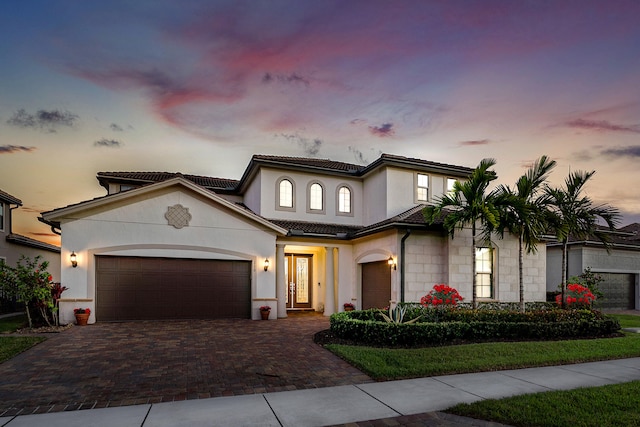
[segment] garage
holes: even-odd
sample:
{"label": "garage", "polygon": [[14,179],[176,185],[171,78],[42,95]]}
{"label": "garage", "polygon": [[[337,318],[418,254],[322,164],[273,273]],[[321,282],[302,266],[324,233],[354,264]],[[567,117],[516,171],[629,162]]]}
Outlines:
{"label": "garage", "polygon": [[179,319],[251,318],[251,262],[245,261],[135,257],[106,256],[96,256],[96,321],[105,321]]}
{"label": "garage", "polygon": [[623,273],[597,273],[604,279],[599,285],[599,290],[604,294],[604,298],[596,304],[598,307],[604,309],[624,310],[635,309],[635,275]]}

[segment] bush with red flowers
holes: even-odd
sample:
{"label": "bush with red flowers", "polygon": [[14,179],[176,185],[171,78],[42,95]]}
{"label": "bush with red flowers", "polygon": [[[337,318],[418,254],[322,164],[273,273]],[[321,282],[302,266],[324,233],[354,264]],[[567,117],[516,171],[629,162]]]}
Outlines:
{"label": "bush with red flowers", "polygon": [[451,287],[446,284],[436,284],[428,294],[421,298],[421,305],[426,307],[449,306],[456,306],[458,302],[464,301],[463,298],[456,289]]}
{"label": "bush with red flowers", "polygon": [[[589,288],[579,284],[568,284],[565,293],[565,307],[578,308],[590,308],[594,300],[596,300],[596,296],[591,292]],[[556,304],[562,307],[562,295],[560,294],[556,296]]]}

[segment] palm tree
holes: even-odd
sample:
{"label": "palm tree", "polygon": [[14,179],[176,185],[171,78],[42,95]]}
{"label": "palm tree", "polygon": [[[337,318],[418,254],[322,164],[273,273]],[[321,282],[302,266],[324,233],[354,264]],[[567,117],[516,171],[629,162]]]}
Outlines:
{"label": "palm tree", "polygon": [[578,171],[569,174],[565,181],[565,188],[553,188],[547,187],[545,191],[550,200],[550,207],[548,220],[558,240],[562,245],[562,278],[561,282],[562,302],[563,308],[565,303],[565,295],[567,276],[567,251],[569,236],[579,239],[586,239],[590,236],[596,236],[604,245],[608,252],[610,248],[610,241],[606,234],[598,230],[597,223],[598,218],[605,221],[610,230],[614,230],[620,219],[619,211],[615,208],[607,205],[594,205],[589,197],[581,195],[582,190],[590,178],[594,175],[595,171],[588,172]]}
{"label": "palm tree", "polygon": [[460,182],[456,180],[452,192],[439,198],[437,205],[425,207],[423,214],[427,222],[432,224],[444,214],[443,226],[453,239],[456,228],[461,230],[466,226],[471,226],[472,234],[472,246],[471,250],[472,260],[472,299],[473,307],[477,309],[477,292],[475,283],[476,277],[476,251],[477,225],[480,225],[481,236],[484,241],[489,240],[491,233],[498,225],[498,217],[499,213],[494,205],[495,193],[485,194],[491,181],[495,180],[497,176],[494,171],[488,170],[496,164],[495,159],[484,159],[471,174],[468,181]]}
{"label": "palm tree", "polygon": [[519,178],[514,189],[502,185],[498,187],[498,193],[496,203],[501,212],[498,229],[501,235],[506,231],[518,236],[519,248],[519,288],[520,310],[525,311],[523,275],[523,267],[524,249],[529,253],[537,253],[537,244],[541,242],[541,237],[546,230],[545,215],[545,208],[548,203],[549,198],[542,192],[549,173],[557,163],[546,156],[542,156]]}

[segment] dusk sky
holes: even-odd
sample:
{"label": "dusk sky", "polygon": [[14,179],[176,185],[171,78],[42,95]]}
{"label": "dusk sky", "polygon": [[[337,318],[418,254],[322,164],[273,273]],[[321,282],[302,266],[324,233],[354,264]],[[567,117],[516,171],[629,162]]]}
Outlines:
{"label": "dusk sky", "polygon": [[386,153],[472,167],[488,156],[497,159],[498,183],[512,185],[534,159],[546,154],[559,162],[550,182],[559,186],[571,170],[597,170],[585,191],[596,203],[610,203],[624,213],[623,226],[640,219],[640,0],[477,1],[445,0],[331,1],[78,1],[0,1],[0,189],[22,200],[24,207],[14,211],[14,232],[59,245],[59,238],[37,220],[39,213],[107,194],[94,177],[98,171],[165,171],[239,179],[253,154],[309,156],[365,165]]}

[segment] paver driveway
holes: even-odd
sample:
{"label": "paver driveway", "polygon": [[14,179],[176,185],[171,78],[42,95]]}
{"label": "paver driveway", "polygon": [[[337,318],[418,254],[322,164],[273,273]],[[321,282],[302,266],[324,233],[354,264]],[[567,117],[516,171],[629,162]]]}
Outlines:
{"label": "paver driveway", "polygon": [[48,340],[0,365],[0,416],[181,400],[302,389],[372,382],[369,377],[313,342],[313,334],[329,327],[328,319],[318,314],[297,314],[275,321],[219,320],[107,323],[98,323],[84,327],[74,327],[62,333],[50,335]]}

